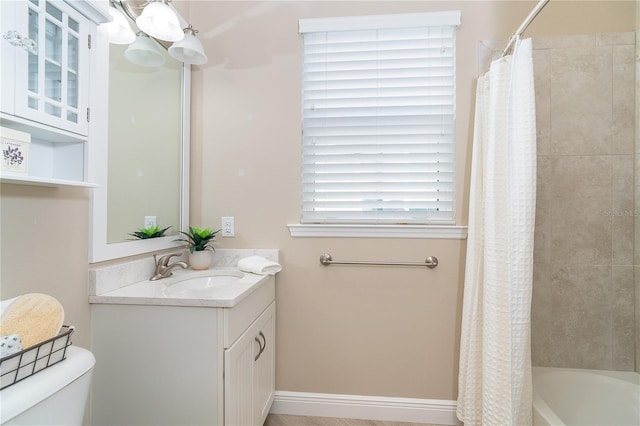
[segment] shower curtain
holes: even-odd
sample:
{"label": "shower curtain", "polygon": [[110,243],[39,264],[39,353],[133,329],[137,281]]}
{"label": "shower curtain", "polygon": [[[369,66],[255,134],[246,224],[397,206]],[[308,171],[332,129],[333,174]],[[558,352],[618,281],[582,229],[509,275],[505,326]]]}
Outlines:
{"label": "shower curtain", "polygon": [[493,62],[488,73],[480,77],[477,84],[468,236],[459,367],[457,417],[467,425],[530,425],[532,399],[530,341],[530,312],[532,284],[536,181],[536,150],[535,105],[531,39],[518,41],[514,54]]}

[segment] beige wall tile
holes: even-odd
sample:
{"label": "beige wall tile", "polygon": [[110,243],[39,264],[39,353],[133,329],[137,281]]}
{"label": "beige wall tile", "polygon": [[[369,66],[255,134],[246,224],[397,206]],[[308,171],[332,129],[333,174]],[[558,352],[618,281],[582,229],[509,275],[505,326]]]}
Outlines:
{"label": "beige wall tile", "polygon": [[[634,250],[634,241],[640,241],[640,230],[635,225],[640,197],[640,181],[634,182],[634,176],[640,176],[640,169],[634,163],[634,152],[640,152],[640,138],[634,139],[637,113],[635,93],[639,83],[634,71],[635,48],[632,35],[626,34],[600,34],[596,38],[599,47],[589,47],[590,38],[577,37],[566,40],[543,40],[536,45],[545,48],[534,53],[536,73],[550,73],[550,76],[536,75],[536,97],[538,117],[538,179],[534,279],[534,296],[532,304],[532,358],[534,365],[631,370],[639,361],[640,317],[639,308],[640,278],[634,278],[632,263],[640,266],[640,250]],[[549,102],[549,125],[545,122]],[[550,296],[552,308],[545,306]],[[551,145],[545,146],[548,137]]]}
{"label": "beige wall tile", "polygon": [[595,155],[611,153],[612,99],[612,56],[610,47],[597,47],[591,48],[580,47],[568,49],[555,49],[552,54],[551,101],[552,150],[553,154],[576,155]]}
{"label": "beige wall tile", "polygon": [[618,33],[612,33],[596,34],[596,45],[613,45],[617,46],[624,45],[635,45],[635,32],[622,32]]}
{"label": "beige wall tile", "polygon": [[551,228],[552,222],[551,218],[552,198],[552,175],[551,158],[539,155],[537,158],[537,175],[536,208],[534,239],[534,261],[539,264],[551,264]]}
{"label": "beige wall tile", "polygon": [[531,354],[532,364],[536,366],[553,366],[553,361],[551,353],[553,341],[553,333],[554,323],[552,315],[552,286],[550,265],[546,263],[534,263],[531,322]]}
{"label": "beige wall tile", "polygon": [[611,198],[611,156],[560,156],[552,159],[552,192],[551,201],[553,205],[551,214],[552,228],[551,255],[557,265],[566,264],[610,264],[612,251],[611,228],[611,220],[606,214],[610,208]]}
{"label": "beige wall tile", "polygon": [[630,154],[634,152],[635,104],[635,75],[634,71],[635,51],[635,46],[612,46],[612,69],[613,73],[612,80],[613,84],[612,91],[613,120],[612,137],[612,154]]}
{"label": "beige wall tile", "polygon": [[635,371],[640,373],[640,267],[635,265],[634,270],[635,294],[635,336]]}
{"label": "beige wall tile", "polygon": [[[640,0],[636,0],[636,5],[636,69],[636,82],[635,86],[636,98],[635,106],[636,110],[635,121],[635,141],[636,147],[635,152],[640,154],[640,107],[637,106],[640,104]],[[640,268],[634,268],[635,294],[635,371],[640,373]],[[640,174],[636,172],[636,192],[635,204],[636,210],[633,216],[636,218],[635,227],[636,234],[635,245],[635,265],[640,265],[638,259],[640,256],[640,220],[639,216],[635,214],[640,210],[640,197],[638,189],[640,182]],[[640,162],[636,157],[636,163]]]}
{"label": "beige wall tile", "polygon": [[626,214],[625,215],[611,218],[612,222],[611,226],[612,234],[612,265],[633,265],[634,259],[634,217]]}
{"label": "beige wall tile", "polygon": [[634,208],[633,215],[635,219],[635,230],[634,234],[635,238],[634,253],[634,265],[640,266],[640,161],[637,160],[638,154],[635,155],[636,158],[634,166],[635,174],[634,197]]}
{"label": "beige wall tile", "polygon": [[563,265],[554,268],[552,279],[552,312],[554,327],[552,333],[552,361],[554,366],[563,367],[601,369],[610,369],[612,358],[611,344],[612,338],[612,317],[611,313],[612,287],[611,267],[591,265]]}
{"label": "beige wall tile", "polygon": [[625,216],[632,216],[634,197],[633,193],[634,189],[634,160],[633,155],[611,155],[612,167],[612,208],[614,211],[623,212]]}
{"label": "beige wall tile", "polygon": [[533,40],[533,48],[537,50],[548,49],[570,49],[578,47],[588,47],[590,48],[596,45],[596,34],[583,34],[579,35],[574,35],[559,37],[538,37]]}
{"label": "beige wall tile", "polygon": [[617,265],[632,265],[634,260],[634,189],[633,178],[634,164],[633,155],[614,155],[612,158],[612,202],[610,211],[612,224],[612,264]]}
{"label": "beige wall tile", "polygon": [[612,266],[612,303],[611,307],[612,313],[612,364],[611,369],[615,370],[630,371],[634,370],[635,321],[634,296],[634,270],[633,266]]}
{"label": "beige wall tile", "polygon": [[551,60],[551,51],[545,50],[535,50],[533,55],[534,71],[535,96],[536,118],[537,148],[538,155],[549,155],[551,152],[551,79],[552,75]]}

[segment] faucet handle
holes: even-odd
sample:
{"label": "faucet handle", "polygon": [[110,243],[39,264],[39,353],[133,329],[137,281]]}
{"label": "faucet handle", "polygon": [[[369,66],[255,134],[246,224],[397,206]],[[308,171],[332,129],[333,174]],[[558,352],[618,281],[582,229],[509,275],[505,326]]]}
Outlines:
{"label": "faucet handle", "polygon": [[161,266],[168,266],[169,260],[173,257],[182,255],[182,253],[174,253],[170,254],[161,256],[157,261],[156,259],[156,255],[154,255],[154,259],[156,261],[156,265]]}

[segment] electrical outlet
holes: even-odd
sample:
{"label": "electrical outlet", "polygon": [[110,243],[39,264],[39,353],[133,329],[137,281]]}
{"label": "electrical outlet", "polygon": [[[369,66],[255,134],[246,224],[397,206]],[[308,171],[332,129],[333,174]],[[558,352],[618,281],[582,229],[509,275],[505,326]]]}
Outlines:
{"label": "electrical outlet", "polygon": [[222,236],[225,237],[234,237],[235,233],[234,224],[234,217],[222,217],[221,220]]}
{"label": "electrical outlet", "polygon": [[157,226],[157,216],[145,216],[144,223],[144,227],[147,228],[153,227]]}

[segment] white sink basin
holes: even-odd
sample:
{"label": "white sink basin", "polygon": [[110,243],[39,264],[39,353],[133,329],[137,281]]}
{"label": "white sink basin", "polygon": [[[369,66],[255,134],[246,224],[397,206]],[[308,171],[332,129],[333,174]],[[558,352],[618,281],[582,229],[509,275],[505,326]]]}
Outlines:
{"label": "white sink basin", "polygon": [[205,296],[209,295],[218,287],[236,283],[245,276],[242,272],[230,271],[210,271],[204,275],[200,275],[195,277],[192,276],[177,280],[165,285],[164,292],[164,296],[175,297],[181,297],[188,296],[192,297]]}

